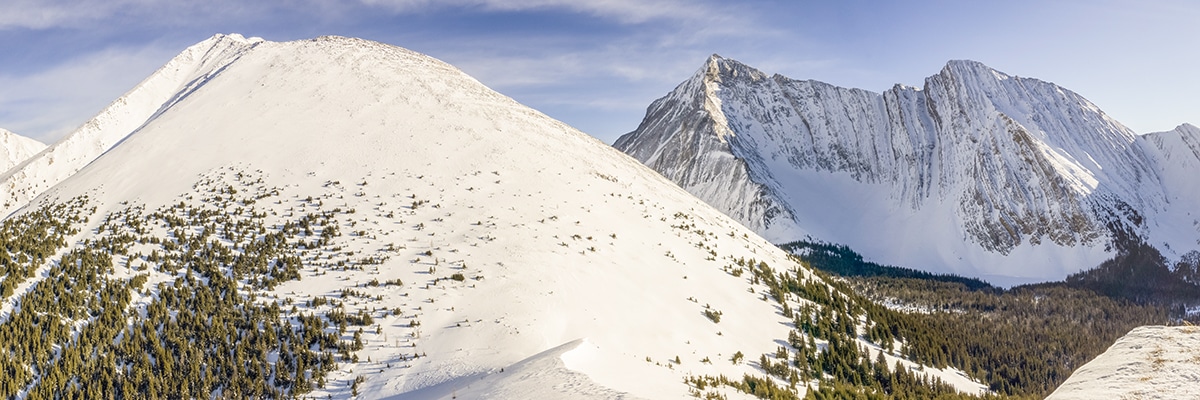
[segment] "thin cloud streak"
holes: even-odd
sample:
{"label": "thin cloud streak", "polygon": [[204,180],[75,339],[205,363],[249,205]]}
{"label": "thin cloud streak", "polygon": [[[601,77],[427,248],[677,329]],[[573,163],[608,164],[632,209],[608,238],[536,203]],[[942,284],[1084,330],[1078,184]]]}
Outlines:
{"label": "thin cloud streak", "polygon": [[118,0],[110,1],[50,1],[28,0],[10,0],[0,3],[0,30],[17,28],[36,29],[43,29],[53,27],[74,25],[84,21],[102,19],[110,15],[127,2]]}
{"label": "thin cloud streak", "polygon": [[240,21],[268,21],[284,12],[295,12],[315,17],[326,15],[331,10],[325,2],[318,0],[288,0],[277,2],[248,2],[237,0],[179,1],[171,0],[6,0],[0,3],[0,31],[21,29],[38,30],[58,29],[119,31],[133,27],[157,27],[163,29],[175,29],[183,27],[208,26]]}
{"label": "thin cloud streak", "polygon": [[504,11],[508,12],[525,11],[562,10],[613,19],[624,24],[638,24],[656,20],[671,20],[706,23],[727,22],[732,18],[728,13],[720,13],[704,2],[672,0],[656,1],[634,0],[598,0],[588,1],[566,0],[368,0],[362,0],[363,4],[386,8],[396,12],[405,13],[423,12],[438,8],[451,7],[475,8],[487,11]]}
{"label": "thin cloud streak", "polygon": [[139,48],[111,48],[88,54],[34,74],[21,76],[0,75],[0,120],[4,121],[4,128],[47,143],[52,143],[79,126],[114,100],[121,94],[129,90],[172,57],[177,50],[151,46]]}

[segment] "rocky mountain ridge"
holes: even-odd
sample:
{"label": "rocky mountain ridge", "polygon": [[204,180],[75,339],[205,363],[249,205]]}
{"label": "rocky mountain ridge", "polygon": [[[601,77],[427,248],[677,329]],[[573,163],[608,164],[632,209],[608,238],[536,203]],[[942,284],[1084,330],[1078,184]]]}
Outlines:
{"label": "rocky mountain ridge", "polygon": [[[1194,152],[1180,151],[1174,143],[1194,143],[1196,134],[1186,126],[1172,132],[1139,137],[1078,94],[1048,82],[1005,74],[973,61],[951,61],[920,88],[898,85],[880,93],[767,74],[741,63],[713,55],[696,74],[650,106],[640,126],[613,144],[778,244],[806,238],[846,244],[877,261],[1006,281],[1053,280],[1109,257],[1124,233],[1183,254],[1199,246],[1200,233],[1190,219],[1181,223],[1176,217],[1200,203],[1200,198],[1166,194],[1194,186],[1176,176],[1198,157]],[[1163,157],[1166,152],[1177,153],[1169,164]]]}

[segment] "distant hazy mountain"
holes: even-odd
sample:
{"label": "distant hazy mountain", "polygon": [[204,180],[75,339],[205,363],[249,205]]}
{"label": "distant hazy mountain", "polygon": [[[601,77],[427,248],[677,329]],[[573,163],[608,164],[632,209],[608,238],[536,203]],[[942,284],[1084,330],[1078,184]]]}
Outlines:
{"label": "distant hazy mountain", "polygon": [[874,261],[993,279],[1001,283],[1058,279],[1111,257],[1122,241],[1142,239],[1175,258],[1200,247],[1200,196],[1191,175],[1200,161],[1200,132],[1188,124],[1170,132],[1138,136],[1080,95],[1048,82],[1005,74],[973,61],[951,61],[920,88],[899,85],[880,93],[766,74],[742,63],[713,55],[695,75],[652,104],[638,129],[620,138],[614,145],[777,244],[807,238],[849,245]]}

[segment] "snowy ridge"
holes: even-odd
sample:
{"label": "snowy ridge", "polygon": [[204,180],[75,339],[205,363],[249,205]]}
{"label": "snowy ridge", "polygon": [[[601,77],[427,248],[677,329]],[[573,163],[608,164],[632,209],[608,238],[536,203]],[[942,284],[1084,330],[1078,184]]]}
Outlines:
{"label": "snowy ridge", "polygon": [[155,115],[165,110],[210,79],[224,67],[261,41],[257,38],[248,39],[236,34],[215,36],[188,48],[65,138],[0,176],[0,197],[4,201],[0,206],[0,215],[7,215],[26,204],[36,196],[74,173],[134,131]]}
{"label": "snowy ridge", "polygon": [[7,130],[0,128],[0,170],[6,171],[45,149],[46,145],[34,139],[22,136]]}
{"label": "snowy ridge", "polygon": [[[615,146],[647,164],[693,193],[777,243],[810,237],[849,245],[873,260],[938,271],[995,278],[1006,282],[1058,279],[1109,257],[1112,227],[1126,227],[1143,236],[1154,232],[1155,216],[1167,209],[1167,200],[1156,156],[1144,151],[1138,136],[1077,94],[1048,82],[1008,75],[973,61],[951,61],[920,88],[899,85],[880,93],[767,74],[738,62],[714,55],[697,74],[651,106],[638,129],[618,139]],[[705,190],[709,182],[730,182],[718,190]],[[751,205],[761,204],[775,213],[757,212]],[[722,160],[719,169],[699,160]]]}
{"label": "snowy ridge", "polygon": [[[257,42],[184,95],[163,97],[175,99],[103,155],[32,202],[36,206],[87,194],[97,213],[78,239],[93,235],[106,214],[144,205],[149,210],[198,200],[206,187],[220,188],[220,196],[262,195],[223,212],[258,215],[277,227],[290,216],[333,210],[344,237],[336,238],[337,253],[305,265],[300,279],[257,294],[258,301],[301,305],[309,313],[308,298],[335,297],[345,288],[367,294],[346,297],[346,313],[371,312],[378,322],[361,334],[366,344],[355,363],[342,363],[311,396],[349,398],[352,381],[366,398],[446,398],[484,396],[494,398],[682,398],[688,395],[687,375],[762,375],[752,363],[729,361],[737,351],[751,358],[774,351],[792,327],[762,285],[726,270],[737,258],[759,260],[779,271],[796,271],[805,280],[817,279],[778,248],[621,152],[488,88],[448,64],[404,49],[359,39],[326,37],[285,43]],[[968,392],[985,388],[952,370],[922,369]],[[379,261],[360,270],[313,267],[346,256]],[[152,269],[147,288],[179,277]],[[703,313],[714,309],[724,313],[718,324]],[[145,243],[135,245],[130,254],[150,252]],[[792,309],[808,300],[786,297]],[[129,265],[142,260],[117,259],[115,265]],[[878,352],[879,347],[860,339],[859,344]],[[117,278],[134,273],[117,267]],[[141,301],[155,297],[151,288]]]}
{"label": "snowy ridge", "polygon": [[[645,134],[621,136],[614,145],[730,216],[770,238],[798,231],[787,203],[781,202],[772,194],[771,186],[780,186],[768,175],[759,175],[752,179],[746,178],[763,170],[761,165],[748,165],[758,159],[744,157],[737,152],[742,148],[730,145],[734,135],[724,113],[720,97],[716,95],[723,77],[719,64],[724,60],[713,54],[707,65],[669,95],[652,103],[637,131]],[[761,72],[744,68],[740,74],[758,74],[761,80]],[[729,73],[736,76],[739,71]]]}
{"label": "snowy ridge", "polygon": [[1046,399],[1058,400],[1110,398],[1115,399],[1180,399],[1200,397],[1200,341],[1200,328],[1193,326],[1143,326],[1133,330],[1121,338],[1102,354],[1078,369]]}

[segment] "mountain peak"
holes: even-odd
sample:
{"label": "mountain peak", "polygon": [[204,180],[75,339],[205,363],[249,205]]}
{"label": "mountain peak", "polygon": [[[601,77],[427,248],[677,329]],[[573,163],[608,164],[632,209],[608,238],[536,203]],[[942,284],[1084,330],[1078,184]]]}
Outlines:
{"label": "mountain peak", "polygon": [[711,74],[718,74],[722,70],[726,70],[728,65],[735,64],[741,64],[735,60],[723,57],[718,54],[714,53],[707,58],[704,63],[701,71]]}
{"label": "mountain peak", "polygon": [[260,37],[247,37],[239,33],[228,33],[226,34],[218,33],[213,36],[209,39],[218,40],[225,39],[243,42],[260,42],[265,40]]}
{"label": "mountain peak", "polygon": [[722,81],[730,79],[743,79],[748,78],[755,81],[767,78],[768,75],[748,65],[734,59],[726,58],[714,53],[706,61],[703,67],[698,71],[697,75],[702,77],[707,80],[711,80]]}
{"label": "mountain peak", "polygon": [[377,43],[365,39],[335,35],[324,35],[307,40],[313,42],[323,42],[343,44],[366,43]]}
{"label": "mountain peak", "polygon": [[998,80],[1003,80],[1011,78],[1011,76],[988,66],[982,62],[971,60],[962,59],[960,60],[949,60],[941,71],[941,75],[970,76],[982,77],[985,76],[991,76]]}
{"label": "mountain peak", "polygon": [[952,59],[947,61],[945,67],[948,68],[975,68],[992,69],[984,63],[978,61],[967,59]]}
{"label": "mountain peak", "polygon": [[237,33],[231,33],[225,34],[221,33],[217,33],[207,39],[189,47],[188,49],[202,49],[215,47],[223,43],[227,44],[250,45],[265,42],[264,38],[258,37],[250,37],[248,38],[241,34]]}

